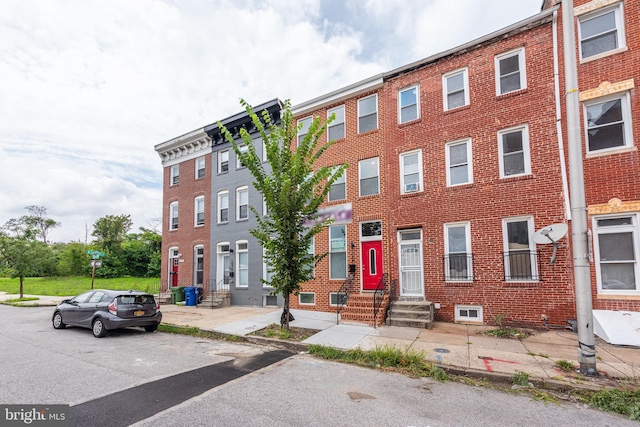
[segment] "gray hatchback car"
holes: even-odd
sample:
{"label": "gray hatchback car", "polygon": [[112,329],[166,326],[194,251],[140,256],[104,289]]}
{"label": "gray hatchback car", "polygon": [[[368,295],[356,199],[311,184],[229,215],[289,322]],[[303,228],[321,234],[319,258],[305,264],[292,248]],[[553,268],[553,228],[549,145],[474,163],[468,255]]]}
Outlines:
{"label": "gray hatchback car", "polygon": [[153,295],[140,291],[92,290],[63,301],[55,308],[52,319],[54,329],[63,329],[67,326],[74,326],[92,329],[94,337],[103,338],[109,330],[130,327],[143,327],[148,333],[156,330],[162,319],[160,308]]}

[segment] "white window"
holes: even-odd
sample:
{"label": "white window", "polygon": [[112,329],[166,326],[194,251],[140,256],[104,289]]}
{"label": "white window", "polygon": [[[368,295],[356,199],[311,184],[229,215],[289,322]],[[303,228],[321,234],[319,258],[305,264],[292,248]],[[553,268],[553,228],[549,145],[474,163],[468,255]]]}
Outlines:
{"label": "white window", "polygon": [[205,157],[200,157],[196,159],[195,160],[195,177],[196,179],[200,179],[205,177]]}
{"label": "white window", "polygon": [[330,306],[345,305],[346,305],[348,297],[348,293],[341,293],[333,292],[329,294],[330,300]]}
{"label": "white window", "polygon": [[345,279],[347,276],[347,252],[346,229],[345,225],[329,226],[329,253],[330,275],[330,279]]}
{"label": "white window", "polygon": [[236,220],[244,220],[248,219],[248,186],[244,186],[240,187],[236,190]]}
{"label": "white window", "polygon": [[465,222],[461,223],[455,223],[445,224],[445,281],[473,281],[472,266],[472,260],[470,230],[470,223]]}
{"label": "white window", "polygon": [[419,86],[416,85],[411,87],[400,90],[398,96],[398,123],[402,124],[420,118],[419,103]]}
{"label": "white window", "polygon": [[379,128],[378,127],[378,115],[377,94],[358,100],[358,133],[362,133]]}
{"label": "white window", "polygon": [[401,194],[417,192],[422,190],[422,184],[423,180],[422,175],[422,156],[421,150],[416,150],[409,152],[400,154],[400,163],[401,185]]}
{"label": "white window", "polygon": [[299,146],[308,132],[310,127],[312,123],[313,118],[311,117],[308,117],[298,120],[298,126],[301,126],[298,132],[297,146]]}
{"label": "white window", "polygon": [[218,152],[218,173],[224,173],[228,172],[229,166],[229,150],[223,150]]}
{"label": "white window", "polygon": [[204,196],[199,196],[195,198],[194,209],[194,226],[201,226],[205,224],[205,209]]}
{"label": "white window", "polygon": [[248,241],[237,241],[236,244],[236,253],[237,261],[236,259],[237,269],[237,278],[236,287],[248,287],[249,282],[248,265]]}
{"label": "white window", "polygon": [[455,305],[455,321],[466,322],[483,323],[483,313],[482,306],[477,306]]}
{"label": "white window", "polygon": [[269,263],[266,257],[266,249],[263,248],[263,280],[268,283],[263,283],[263,287],[267,288],[271,288],[272,287],[268,284],[271,282],[274,271],[272,266]]}
{"label": "white window", "polygon": [[[238,154],[236,157],[236,168],[238,169],[243,168],[245,167],[241,160],[240,156]],[[248,150],[248,146],[243,144],[244,145],[239,145],[238,148],[241,153],[246,153]]]}
{"label": "white window", "polygon": [[367,159],[359,162],[359,196],[365,196],[379,194],[379,157]]}
{"label": "white window", "polygon": [[579,28],[580,50],[581,59],[585,59],[610,52],[613,53],[619,49],[626,46],[623,15],[622,10],[622,2],[579,17]]}
{"label": "white window", "polygon": [[505,280],[510,281],[538,281],[537,258],[534,244],[530,236],[534,234],[533,218],[529,217],[513,218],[503,219],[504,258]]}
{"label": "white window", "polygon": [[315,293],[307,292],[300,292],[299,295],[299,304],[302,305],[315,305]]}
{"label": "white window", "polygon": [[203,286],[204,282],[204,245],[195,245],[194,248],[194,286]]}
{"label": "white window", "polygon": [[472,150],[471,139],[465,139],[465,140],[450,142],[445,145],[446,171],[446,176],[447,186],[453,186],[473,183],[472,162]]}
{"label": "white window", "polygon": [[229,195],[227,190],[219,192],[217,196],[218,212],[218,223],[227,223],[229,220]]}
{"label": "white window", "polygon": [[498,132],[500,164],[500,177],[503,178],[513,176],[525,175],[531,173],[530,166],[529,141],[528,134],[528,125],[508,129]]}
{"label": "white window", "polygon": [[[308,255],[313,258],[315,258],[315,237],[314,235],[311,239],[311,242],[308,251]],[[315,277],[315,265],[314,263],[311,274],[312,277]]]}
{"label": "white window", "polygon": [[593,221],[594,239],[594,250],[595,254],[598,292],[604,294],[631,294],[636,295],[640,294],[640,265],[639,261],[640,247],[640,212],[613,216],[594,217]]}
{"label": "white window", "polygon": [[346,175],[347,171],[345,169],[341,176],[335,180],[331,187],[328,197],[329,202],[330,201],[342,200],[346,199]]}
{"label": "white window", "polygon": [[262,153],[262,161],[264,162],[268,161],[268,157],[266,145],[264,141],[263,141],[261,137],[259,137],[254,140],[254,146],[257,147],[261,147]]}
{"label": "white window", "polygon": [[179,165],[172,165],[170,169],[170,176],[171,174],[170,181],[171,185],[177,185],[179,182]]}
{"label": "white window", "polygon": [[497,95],[505,94],[526,88],[526,77],[525,50],[522,48],[495,56],[496,80]]}
{"label": "white window", "polygon": [[328,110],[327,115],[328,120],[332,114],[335,114],[335,120],[328,126],[327,133],[329,141],[334,140],[345,138],[346,134],[345,127],[345,105]]}
{"label": "white window", "polygon": [[584,111],[586,126],[587,153],[593,153],[613,149],[629,147],[633,147],[629,94],[625,94],[606,97],[584,103]]}
{"label": "white window", "polygon": [[263,212],[263,216],[268,216],[269,212],[268,213],[268,208],[266,202],[266,200],[263,194],[262,199],[262,204]]}
{"label": "white window", "polygon": [[174,230],[178,229],[178,202],[176,201],[177,202],[172,202],[169,207],[170,215],[169,229]]}
{"label": "white window", "polygon": [[444,109],[445,111],[450,110],[470,104],[469,97],[468,70],[466,67],[465,69],[457,70],[443,75],[443,93]]}

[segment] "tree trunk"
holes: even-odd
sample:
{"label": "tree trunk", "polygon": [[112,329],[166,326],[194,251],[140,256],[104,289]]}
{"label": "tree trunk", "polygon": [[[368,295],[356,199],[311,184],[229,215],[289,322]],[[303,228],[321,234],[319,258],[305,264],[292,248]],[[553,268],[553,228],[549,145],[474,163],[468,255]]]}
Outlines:
{"label": "tree trunk", "polygon": [[19,276],[19,282],[20,284],[19,295],[20,293],[19,298],[22,299],[23,297],[23,276]]}
{"label": "tree trunk", "polygon": [[285,302],[284,302],[286,313],[286,321],[285,326],[286,324],[286,330],[290,330],[290,326],[289,322],[290,316],[290,311],[289,307],[290,301],[290,295],[288,292],[285,296]]}

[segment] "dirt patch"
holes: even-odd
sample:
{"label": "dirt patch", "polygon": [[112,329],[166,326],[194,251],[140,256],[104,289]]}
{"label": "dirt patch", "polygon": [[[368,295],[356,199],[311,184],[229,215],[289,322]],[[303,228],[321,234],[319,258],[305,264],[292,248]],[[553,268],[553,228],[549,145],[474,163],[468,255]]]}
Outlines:
{"label": "dirt patch", "polygon": [[273,338],[290,341],[300,342],[321,331],[320,330],[292,327],[288,330],[285,329],[276,324],[272,324],[249,335],[255,335],[268,338]]}

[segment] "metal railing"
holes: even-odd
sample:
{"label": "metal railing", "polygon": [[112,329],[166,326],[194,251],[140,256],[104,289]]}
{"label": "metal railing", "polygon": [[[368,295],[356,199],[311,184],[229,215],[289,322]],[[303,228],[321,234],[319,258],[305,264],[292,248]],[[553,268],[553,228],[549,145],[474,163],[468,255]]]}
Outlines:
{"label": "metal railing", "polygon": [[373,316],[373,320],[374,328],[377,328],[377,316],[379,312],[381,306],[384,299],[384,294],[387,286],[388,280],[388,273],[384,273],[381,278],[374,293]]}
{"label": "metal railing", "polygon": [[336,324],[339,324],[340,314],[341,311],[347,303],[350,291],[350,287],[353,279],[353,275],[349,274],[347,278],[344,281],[340,288],[337,292],[336,297],[337,298],[336,305]]}
{"label": "metal railing", "polygon": [[460,254],[447,254],[443,255],[443,262],[445,281],[474,281],[473,272],[473,255],[469,253],[462,253]]}
{"label": "metal railing", "polygon": [[220,297],[226,296],[226,294],[230,292],[230,283],[225,284],[223,279],[217,282],[216,283],[214,279],[210,279],[209,282],[210,283],[209,288],[203,300],[210,296],[211,307],[212,309],[215,307],[214,302]]}
{"label": "metal railing", "polygon": [[542,279],[540,274],[541,268],[539,251],[524,251],[517,250],[515,251],[503,252],[504,268],[504,281],[541,281]]}

